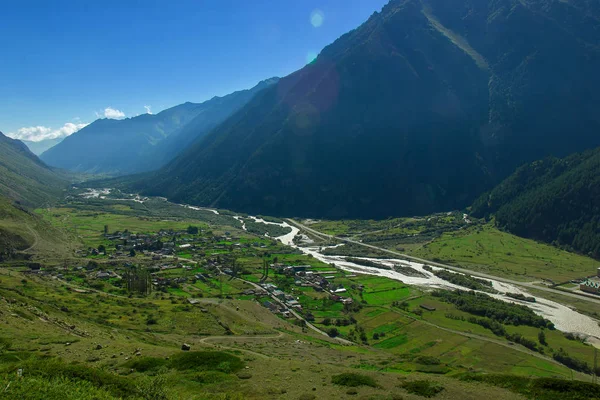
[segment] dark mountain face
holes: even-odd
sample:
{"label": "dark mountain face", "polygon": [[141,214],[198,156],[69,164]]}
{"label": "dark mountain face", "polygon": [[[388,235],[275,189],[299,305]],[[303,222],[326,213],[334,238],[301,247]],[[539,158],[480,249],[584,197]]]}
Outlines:
{"label": "dark mountain face", "polygon": [[181,201],[273,215],[332,217],[380,217],[417,214],[462,207],[522,163],[551,154],[561,155],[600,144],[599,95],[598,6],[587,1],[531,0],[495,0],[474,2],[465,0],[395,0],[361,26],[325,48],[314,63],[285,78],[255,97],[250,103],[152,177],[139,182],[135,188]]}
{"label": "dark mountain face", "polygon": [[[59,144],[42,154],[41,158],[50,165],[78,172],[118,175],[148,171],[158,169],[171,159],[192,142],[201,137],[248,102],[256,93],[277,80],[264,81],[252,89],[235,92],[223,97],[216,97],[201,104],[187,103],[165,110],[155,115],[146,114],[123,120],[102,119],[98,120],[65,139]],[[189,125],[195,129],[185,129]]]}
{"label": "dark mountain face", "polygon": [[54,200],[61,194],[62,190],[68,183],[66,179],[56,173],[41,161],[20,141],[11,139],[5,136],[0,131],[0,196],[6,197],[12,200],[18,201],[28,206],[38,206]]}
{"label": "dark mountain face", "polygon": [[550,158],[535,162],[521,167],[489,193],[482,196],[473,204],[472,211],[475,216],[488,217],[494,213],[498,226],[518,235],[548,242],[587,254],[600,259],[600,148],[579,154],[575,154],[563,159]]}

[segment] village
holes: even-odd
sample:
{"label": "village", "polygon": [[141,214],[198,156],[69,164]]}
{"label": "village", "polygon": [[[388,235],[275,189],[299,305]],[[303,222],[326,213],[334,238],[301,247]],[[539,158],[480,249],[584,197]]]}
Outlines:
{"label": "village", "polygon": [[[198,297],[246,300],[254,300],[281,318],[290,319],[303,326],[314,321],[325,308],[338,311],[340,321],[347,320],[341,311],[351,308],[364,286],[349,280],[357,276],[310,259],[287,248],[283,248],[271,238],[252,236],[236,235],[226,231],[216,232],[191,226],[186,229],[139,233],[124,231],[109,232],[105,225],[101,243],[94,247],[76,252],[81,261],[75,264],[48,269],[39,264],[30,263],[28,273],[60,281],[78,293],[83,294],[99,291],[119,296],[147,296],[153,294],[183,298],[192,305],[199,304]],[[278,257],[290,258],[289,262],[278,261]]]}

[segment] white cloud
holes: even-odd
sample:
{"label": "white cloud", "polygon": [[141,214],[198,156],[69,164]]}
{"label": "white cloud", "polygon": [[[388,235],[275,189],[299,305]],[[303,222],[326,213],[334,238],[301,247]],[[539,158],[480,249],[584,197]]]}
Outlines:
{"label": "white cloud", "polygon": [[6,136],[16,139],[37,142],[44,140],[50,139],[63,138],[69,136],[88,125],[85,123],[73,123],[69,122],[64,124],[60,129],[53,129],[49,127],[42,126],[24,127],[19,129],[15,132],[10,133]]}
{"label": "white cloud", "polygon": [[152,114],[151,107],[152,106],[146,105],[143,107],[146,109],[146,113],[148,114]]}
{"label": "white cloud", "polygon": [[108,107],[101,113],[96,112],[96,116],[100,118],[101,117],[112,119],[120,119],[125,118],[125,113],[119,110],[115,109],[111,107]]}

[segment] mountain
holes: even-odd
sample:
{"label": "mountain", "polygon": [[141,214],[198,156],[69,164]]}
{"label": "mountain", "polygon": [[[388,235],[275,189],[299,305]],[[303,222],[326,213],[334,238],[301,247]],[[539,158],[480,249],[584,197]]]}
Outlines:
{"label": "mountain", "polygon": [[158,169],[170,160],[189,144],[206,133],[247,103],[257,93],[278,80],[274,78],[259,83],[254,88],[235,92],[223,97],[215,97],[201,104],[187,103],[170,108],[155,115],[147,114],[122,120],[102,119],[96,121],[70,136],[54,147],[43,153],[41,157],[49,165],[73,171],[97,174],[119,175],[143,172]]}
{"label": "mountain", "polygon": [[63,190],[69,183],[65,175],[52,169],[46,165],[36,156],[21,141],[8,138],[0,132],[0,195],[12,200],[18,201],[27,206],[38,206],[54,201],[61,195]]}
{"label": "mountain", "polygon": [[518,165],[553,154],[559,156],[600,145],[600,120],[597,111],[600,106],[600,34],[599,4],[585,0],[506,0],[480,1],[456,0],[393,0],[359,27],[324,48],[315,61],[258,94],[249,103],[151,177],[139,179],[131,188],[177,201],[271,215],[341,218],[380,218],[427,213],[464,207],[511,173]]}
{"label": "mountain", "polygon": [[161,142],[160,146],[155,146],[153,153],[148,162],[152,164],[148,164],[140,171],[146,171],[155,170],[166,164],[195,141],[201,138],[212,129],[217,127],[221,123],[251,100],[258,92],[276,83],[280,79],[275,77],[260,82],[254,87],[250,89],[238,91],[222,97],[215,97],[207,102],[203,103],[203,109],[198,116],[185,125]]}
{"label": "mountain", "polygon": [[472,214],[481,217],[488,217],[495,213],[496,224],[514,234],[543,241],[600,258],[600,148],[576,154],[563,159],[550,158],[528,164],[519,169],[490,192],[482,196],[473,204]]}
{"label": "mountain", "polygon": [[29,149],[33,153],[38,156],[39,156],[46,151],[60,143],[65,138],[61,138],[51,139],[47,139],[35,142],[27,140],[21,140]]}

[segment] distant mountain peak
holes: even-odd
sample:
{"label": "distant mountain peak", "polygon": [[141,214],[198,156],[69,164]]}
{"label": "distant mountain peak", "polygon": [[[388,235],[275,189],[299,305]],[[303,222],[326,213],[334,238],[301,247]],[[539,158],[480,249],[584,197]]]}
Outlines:
{"label": "distant mountain peak", "polygon": [[[179,151],[217,125],[245,104],[260,90],[267,86],[267,83],[260,83],[253,88],[232,93],[222,97],[217,97],[202,103],[187,102],[164,110],[156,114],[141,114],[137,116],[121,119],[99,119],[64,140],[41,155],[42,159],[50,165],[79,172],[99,173],[119,175],[142,172],[159,168],[176,155]],[[188,130],[184,129],[188,124],[192,124]],[[168,140],[172,135],[176,138]]]}

